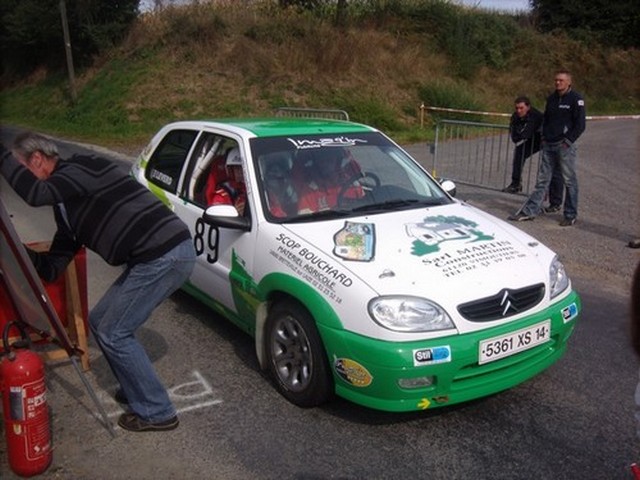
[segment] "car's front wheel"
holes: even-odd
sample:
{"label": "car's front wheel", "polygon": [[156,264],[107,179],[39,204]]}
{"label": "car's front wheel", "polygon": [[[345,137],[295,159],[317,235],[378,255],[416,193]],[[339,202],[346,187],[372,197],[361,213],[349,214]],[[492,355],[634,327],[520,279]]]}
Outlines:
{"label": "car's front wheel", "polygon": [[301,407],[314,407],[326,402],[333,395],[333,383],[325,351],[314,320],[306,309],[295,301],[287,300],[275,304],[270,310],[265,327],[266,350],[270,372],[280,393],[291,402]]}

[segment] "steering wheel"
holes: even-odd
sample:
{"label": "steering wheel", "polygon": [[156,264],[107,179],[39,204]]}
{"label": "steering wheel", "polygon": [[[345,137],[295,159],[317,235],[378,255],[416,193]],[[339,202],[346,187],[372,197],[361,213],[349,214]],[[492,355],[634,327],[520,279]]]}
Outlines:
{"label": "steering wheel", "polygon": [[375,174],[371,172],[363,172],[352,176],[345,182],[343,184],[337,196],[337,206],[339,207],[343,206],[345,202],[349,201],[352,202],[357,199],[346,197],[346,193],[351,189],[357,189],[359,186],[365,193],[381,186],[380,178]]}

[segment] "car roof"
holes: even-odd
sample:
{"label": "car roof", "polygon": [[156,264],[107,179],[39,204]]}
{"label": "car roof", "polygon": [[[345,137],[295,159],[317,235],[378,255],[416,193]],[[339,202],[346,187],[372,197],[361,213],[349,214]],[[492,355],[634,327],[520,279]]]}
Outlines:
{"label": "car roof", "polygon": [[271,118],[229,118],[180,122],[176,122],[174,126],[198,123],[202,127],[210,126],[215,127],[225,126],[237,130],[243,130],[257,137],[271,137],[287,135],[326,134],[334,134],[364,132],[373,132],[377,130],[364,124],[347,121],[327,119],[283,117],[275,117]]}

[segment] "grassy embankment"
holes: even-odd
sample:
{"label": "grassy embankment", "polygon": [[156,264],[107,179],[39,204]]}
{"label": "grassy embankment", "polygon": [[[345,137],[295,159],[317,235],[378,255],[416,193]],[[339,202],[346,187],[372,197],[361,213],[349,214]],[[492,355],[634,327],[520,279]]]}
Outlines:
{"label": "grassy embankment", "polygon": [[[404,142],[428,140],[432,132],[430,115],[421,128],[420,105],[506,112],[510,112],[515,95],[525,93],[540,109],[552,87],[553,71],[560,66],[574,71],[574,87],[586,97],[588,115],[640,112],[640,51],[622,51],[578,43],[560,35],[540,35],[531,28],[529,17],[466,9],[438,0],[418,0],[410,2],[379,2],[380,6],[352,6],[339,27],[333,11],[311,13],[276,9],[273,2],[258,2],[240,9],[231,2],[175,8],[141,16],[122,43],[97,59],[92,67],[76,72],[78,99],[75,105],[70,104],[66,74],[42,71],[2,89],[0,120],[4,123],[24,126],[53,134],[112,146],[141,144],[161,125],[176,119],[268,115],[278,106],[346,109],[353,120],[372,124]],[[499,121],[480,117],[475,120]]]}

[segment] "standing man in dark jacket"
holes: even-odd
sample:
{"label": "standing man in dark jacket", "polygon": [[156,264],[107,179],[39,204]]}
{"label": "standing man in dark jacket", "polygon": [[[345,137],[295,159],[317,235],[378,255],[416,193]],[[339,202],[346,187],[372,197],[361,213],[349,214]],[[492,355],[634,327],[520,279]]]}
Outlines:
{"label": "standing man in dark jacket", "polygon": [[527,159],[540,150],[540,143],[541,129],[543,116],[541,112],[531,106],[530,100],[525,96],[520,96],[515,99],[514,112],[511,117],[509,130],[512,141],[517,145],[514,150],[512,170],[512,177],[511,184],[502,190],[509,193],[518,193],[522,191],[522,185],[521,178],[523,165]]}
{"label": "standing man in dark jacket", "polygon": [[134,336],[135,332],[148,318],[155,307],[177,289],[188,279],[195,262],[195,253],[188,227],[150,192],[114,163],[99,157],[74,156],[67,160],[59,159],[56,144],[39,134],[28,132],[15,137],[12,155],[0,144],[0,172],[20,197],[32,206],[52,205],[57,228],[49,252],[43,253],[29,252],[38,273],[44,279],[50,281],[58,277],[83,245],[96,252],[110,265],[125,265],[125,270],[90,312],[89,323],[93,334],[120,385],[115,400],[128,404],[131,411],[120,416],[118,423],[122,428],[132,431],[159,431],[175,429],[179,423],[175,409],[146,352]]}
{"label": "standing man in dark jacket", "polygon": [[554,167],[561,171],[566,190],[562,226],[570,226],[575,224],[577,218],[578,196],[578,185],[576,171],[576,148],[575,143],[586,128],[586,117],[584,100],[581,95],[572,89],[572,78],[570,72],[566,70],[559,70],[555,76],[555,92],[548,97],[543,118],[542,137],[542,148],[543,152],[536,185],[534,190],[522,208],[515,214],[508,218],[515,221],[533,220],[541,211],[545,194],[551,182]]}

